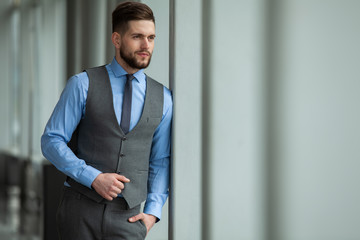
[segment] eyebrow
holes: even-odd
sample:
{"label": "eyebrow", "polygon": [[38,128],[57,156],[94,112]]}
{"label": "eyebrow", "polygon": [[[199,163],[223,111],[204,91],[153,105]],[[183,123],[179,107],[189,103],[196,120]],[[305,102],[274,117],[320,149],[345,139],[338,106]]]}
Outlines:
{"label": "eyebrow", "polygon": [[155,36],[153,37],[157,36],[155,34],[145,35],[141,33],[132,33],[131,36],[137,36],[135,35],[142,36],[148,36],[146,37],[151,36]]}

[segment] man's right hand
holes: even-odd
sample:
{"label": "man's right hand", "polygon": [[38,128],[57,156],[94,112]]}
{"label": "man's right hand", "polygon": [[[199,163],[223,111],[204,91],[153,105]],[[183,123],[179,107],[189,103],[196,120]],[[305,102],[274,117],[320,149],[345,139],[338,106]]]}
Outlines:
{"label": "man's right hand", "polygon": [[121,192],[124,188],[124,183],[130,182],[131,181],[124,176],[114,173],[101,173],[96,177],[91,186],[96,192],[104,198],[110,201],[117,197]]}

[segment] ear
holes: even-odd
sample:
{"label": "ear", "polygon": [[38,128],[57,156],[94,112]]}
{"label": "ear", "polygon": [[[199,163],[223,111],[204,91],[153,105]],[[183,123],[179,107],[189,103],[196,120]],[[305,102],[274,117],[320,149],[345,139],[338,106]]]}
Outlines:
{"label": "ear", "polygon": [[115,47],[116,48],[120,48],[121,37],[119,33],[115,32],[113,32],[112,35],[112,42]]}

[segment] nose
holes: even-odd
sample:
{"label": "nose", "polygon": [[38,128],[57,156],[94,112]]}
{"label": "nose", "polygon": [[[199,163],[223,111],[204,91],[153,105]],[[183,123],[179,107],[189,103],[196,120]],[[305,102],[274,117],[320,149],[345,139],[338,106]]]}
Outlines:
{"label": "nose", "polygon": [[144,49],[148,49],[149,47],[149,40],[147,38],[143,38],[141,45],[141,48]]}

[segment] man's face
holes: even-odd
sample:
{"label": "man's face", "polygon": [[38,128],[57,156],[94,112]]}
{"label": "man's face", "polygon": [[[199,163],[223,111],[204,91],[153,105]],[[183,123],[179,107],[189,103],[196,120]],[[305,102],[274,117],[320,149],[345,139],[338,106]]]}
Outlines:
{"label": "man's face", "polygon": [[140,20],[136,21],[128,21],[128,29],[125,33],[121,35],[120,52],[120,57],[131,69],[137,70],[145,68],[149,65],[151,58],[154,46],[155,32],[155,26],[153,22],[149,20]]}

